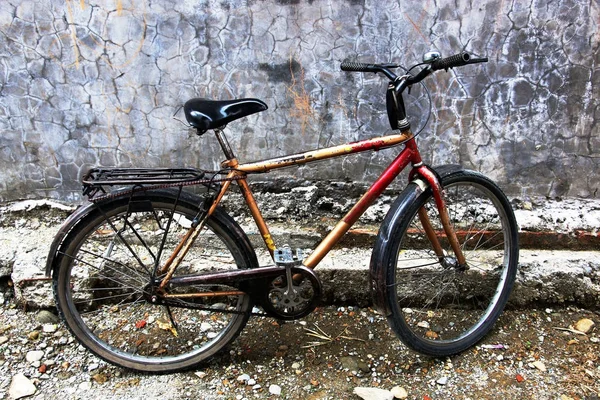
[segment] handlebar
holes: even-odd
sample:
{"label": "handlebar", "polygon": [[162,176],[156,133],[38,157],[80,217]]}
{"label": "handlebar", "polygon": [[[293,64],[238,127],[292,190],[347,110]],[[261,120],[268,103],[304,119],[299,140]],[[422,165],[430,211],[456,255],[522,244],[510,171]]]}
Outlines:
{"label": "handlebar", "polygon": [[[388,87],[386,98],[388,116],[392,129],[399,129],[403,131],[410,129],[410,124],[406,117],[406,112],[402,94],[407,87],[420,82],[435,71],[442,69],[447,70],[450,68],[489,61],[487,57],[481,58],[475,58],[465,51],[452,56],[432,61],[428,61],[414,66],[407,70],[405,75],[398,76],[390,70],[401,66],[394,64],[373,64],[354,62],[342,62],[340,67],[343,71],[383,73],[391,82]],[[415,76],[410,73],[413,68],[420,65],[426,65]]]}
{"label": "handlebar", "polygon": [[431,69],[434,71],[442,69],[447,70],[454,67],[463,66],[469,64],[479,63],[488,61],[488,57],[482,58],[473,58],[469,53],[465,52],[460,53],[443,59],[436,60],[431,63]]}
{"label": "handlebar", "polygon": [[[421,70],[417,75],[407,75],[403,85],[402,90],[406,87],[419,82],[433,72],[442,69],[447,70],[451,68],[472,64],[485,62],[489,61],[487,57],[481,58],[475,58],[465,51],[455,55],[434,61]],[[342,71],[361,72],[371,72],[376,73],[381,72],[392,81],[396,82],[399,77],[390,70],[401,66],[394,64],[374,64],[354,62],[342,62],[340,66]]]}

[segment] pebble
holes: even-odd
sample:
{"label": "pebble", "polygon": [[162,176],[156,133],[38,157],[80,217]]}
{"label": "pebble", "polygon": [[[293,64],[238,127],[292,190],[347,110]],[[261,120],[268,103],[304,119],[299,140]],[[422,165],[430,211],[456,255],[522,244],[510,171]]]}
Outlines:
{"label": "pebble", "polygon": [[91,382],[87,381],[88,382],[83,382],[78,385],[78,389],[82,391],[89,391],[92,387],[92,386]]}
{"label": "pebble", "polygon": [[38,322],[42,324],[58,324],[60,320],[59,320],[58,316],[57,316],[51,312],[46,310],[42,310],[37,313],[36,317],[35,317]]}
{"label": "pebble", "polygon": [[0,336],[0,345],[1,345],[9,341],[8,337],[6,336]]}
{"label": "pebble", "polygon": [[250,380],[250,376],[247,374],[241,374],[237,379],[237,381],[242,382],[248,382]]}
{"label": "pebble", "polygon": [[300,368],[300,364],[296,362],[292,364],[291,367],[294,370],[296,370]]}
{"label": "pebble", "polygon": [[200,326],[200,330],[203,332],[205,332],[211,329],[212,327],[209,323],[203,322],[202,322]]}
{"label": "pebble", "polygon": [[88,366],[88,371],[92,371],[97,369],[99,368],[99,364],[95,363],[93,363]]}
{"label": "pebble", "polygon": [[532,363],[533,366],[539,370],[546,373],[547,369],[544,363],[540,361],[536,361]]}
{"label": "pebble", "polygon": [[8,392],[11,399],[18,399],[29,396],[33,395],[37,390],[34,384],[24,375],[24,374],[20,373],[13,376],[10,387]]}
{"label": "pebble", "polygon": [[48,333],[53,333],[57,331],[58,327],[58,325],[54,324],[44,324],[42,328],[43,332]]}
{"label": "pebble", "polygon": [[40,350],[36,350],[38,351],[29,351],[26,355],[26,360],[31,363],[35,362],[36,361],[40,361],[44,355],[44,352]]}
{"label": "pebble", "polygon": [[207,375],[206,373],[202,371],[197,371],[199,372],[195,372],[195,374],[197,377],[202,379],[203,378]]}
{"label": "pebble", "polygon": [[391,392],[395,399],[404,399],[408,398],[408,394],[407,390],[403,387],[399,386],[394,386],[396,387],[392,388],[390,392]]}
{"label": "pebble", "polygon": [[365,400],[394,400],[394,395],[390,391],[382,389],[369,387],[355,387],[353,393]]}
{"label": "pebble", "polygon": [[256,384],[253,386],[252,387],[253,390],[257,390],[261,388],[261,385],[260,384]]}
{"label": "pebble", "polygon": [[585,318],[578,320],[575,325],[574,329],[583,333],[589,333],[592,328],[595,324],[592,320]]}
{"label": "pebble", "polygon": [[269,393],[279,396],[280,395],[282,390],[280,386],[273,384],[269,386]]}
{"label": "pebble", "polygon": [[446,385],[448,382],[448,377],[445,376],[440,378],[436,381],[437,384],[442,385]]}
{"label": "pebble", "polygon": [[28,338],[31,340],[35,340],[39,339],[40,333],[39,331],[33,331],[28,334]]}
{"label": "pebble", "polygon": [[248,379],[246,383],[247,383],[248,386],[253,386],[257,384],[255,383],[257,383],[255,379]]}

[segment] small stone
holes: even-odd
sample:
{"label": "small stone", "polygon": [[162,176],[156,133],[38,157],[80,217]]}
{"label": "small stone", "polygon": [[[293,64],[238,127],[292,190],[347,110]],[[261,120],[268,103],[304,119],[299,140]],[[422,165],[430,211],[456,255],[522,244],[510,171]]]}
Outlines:
{"label": "small stone", "polygon": [[286,345],[281,345],[277,348],[281,351],[288,351],[289,347]]}
{"label": "small stone", "polygon": [[0,345],[7,343],[9,340],[10,339],[6,336],[0,336]]}
{"label": "small stone", "polygon": [[195,375],[199,378],[201,379],[205,377],[206,375],[206,373],[202,371],[197,371],[199,372],[195,372]]}
{"label": "small stone", "polygon": [[262,386],[260,384],[256,384],[253,386],[252,387],[253,390],[257,390],[261,388]]}
{"label": "small stone", "polygon": [[256,385],[257,381],[256,383],[256,380],[251,378],[252,379],[250,379],[246,382],[248,386],[252,386]]}
{"label": "small stone", "polygon": [[48,333],[53,333],[57,331],[58,327],[58,325],[54,324],[44,324],[42,328],[43,332]]}
{"label": "small stone", "polygon": [[589,333],[592,328],[595,324],[592,320],[585,318],[578,320],[575,325],[574,329],[583,333]]}
{"label": "small stone", "polygon": [[8,392],[11,399],[18,399],[29,396],[34,395],[37,389],[34,385],[24,374],[20,373],[13,376],[10,387]]}
{"label": "small stone", "polygon": [[540,361],[536,361],[532,363],[533,366],[539,370],[543,372],[545,372],[547,371],[546,367],[544,363]]}
{"label": "small stone", "polygon": [[202,322],[200,326],[200,330],[203,332],[209,331],[212,327],[209,323],[203,322]]}
{"label": "small stone", "polygon": [[237,379],[237,381],[242,382],[246,382],[250,380],[250,376],[247,374],[241,374]]}
{"label": "small stone", "polygon": [[391,392],[395,399],[404,399],[408,398],[408,393],[406,389],[400,386],[395,386],[395,387],[391,389]]}
{"label": "small stone", "polygon": [[97,369],[99,368],[99,364],[95,363],[93,363],[88,366],[88,371],[92,371]]}
{"label": "small stone", "polygon": [[300,368],[300,364],[296,362],[292,364],[291,367],[294,370],[296,370]]}
{"label": "small stone", "polygon": [[40,332],[38,331],[33,331],[28,334],[28,338],[31,340],[38,340],[40,335]]}
{"label": "small stone", "polygon": [[504,356],[503,355],[499,355],[496,357],[497,361],[502,361],[504,360]]}
{"label": "small stone", "polygon": [[445,376],[440,378],[436,381],[437,384],[442,385],[446,385],[448,382],[448,377]]}
{"label": "small stone", "polygon": [[430,324],[426,321],[419,321],[421,322],[417,323],[417,326],[423,328],[428,329],[430,328]]}
{"label": "small stone", "polygon": [[41,324],[58,324],[60,321],[58,317],[59,316],[57,316],[51,312],[46,310],[42,310],[37,313],[37,314],[35,318]]}
{"label": "small stone", "polygon": [[365,387],[355,387],[353,393],[365,400],[394,400],[394,395],[390,391],[382,389],[377,388]]}
{"label": "small stone", "polygon": [[36,361],[40,361],[44,355],[44,352],[40,350],[36,350],[38,351],[29,351],[26,355],[26,360],[30,363],[32,363]]}
{"label": "small stone", "polygon": [[92,386],[91,382],[87,381],[85,382],[83,382],[78,385],[78,389],[82,391],[89,391],[92,387]]}
{"label": "small stone", "polygon": [[279,396],[280,395],[282,390],[280,386],[273,384],[269,386],[269,393]]}
{"label": "small stone", "polygon": [[212,339],[216,337],[218,334],[214,332],[210,332],[207,334],[207,338],[210,339]]}
{"label": "small stone", "polygon": [[70,364],[70,363],[66,361],[62,363],[61,362],[61,367],[66,370],[67,369],[69,368]]}
{"label": "small stone", "polygon": [[350,356],[340,357],[340,362],[343,369],[347,369],[351,371],[357,371],[359,370],[358,361],[355,357]]}
{"label": "small stone", "polygon": [[600,341],[600,339],[597,337],[591,337],[590,340],[592,343],[599,343]]}

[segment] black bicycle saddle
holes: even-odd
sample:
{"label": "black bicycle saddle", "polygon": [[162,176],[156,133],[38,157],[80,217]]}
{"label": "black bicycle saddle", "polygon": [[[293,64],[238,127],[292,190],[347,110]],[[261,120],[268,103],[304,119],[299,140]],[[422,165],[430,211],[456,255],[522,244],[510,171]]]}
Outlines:
{"label": "black bicycle saddle", "polygon": [[267,105],[261,100],[251,98],[220,101],[211,100],[199,98],[194,98],[185,102],[184,110],[187,121],[201,132],[225,126],[228,123],[237,119],[268,109]]}

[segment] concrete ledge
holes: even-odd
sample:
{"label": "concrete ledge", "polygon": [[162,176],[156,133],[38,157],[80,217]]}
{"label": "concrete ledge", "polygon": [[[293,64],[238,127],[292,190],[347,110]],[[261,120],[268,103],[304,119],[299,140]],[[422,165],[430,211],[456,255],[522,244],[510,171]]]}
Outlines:
{"label": "concrete ledge", "polygon": [[[585,241],[581,246],[570,246],[569,242],[580,243],[581,234],[593,241],[598,239],[598,229],[576,222],[592,221],[600,211],[593,209],[586,209],[587,214],[581,211],[566,225],[565,220],[555,213],[546,219],[548,223],[559,221],[563,228],[561,233],[541,232],[542,224],[530,224],[531,220],[541,221],[539,214],[522,209],[517,212],[521,229],[521,238],[539,238],[542,233],[552,239],[554,250],[540,250],[528,248],[521,250],[520,269],[511,304],[516,307],[522,307],[532,304],[554,304],[571,303],[595,309],[600,303],[600,251],[591,251]],[[74,208],[45,201],[14,204],[0,208],[0,279],[12,279],[16,300],[25,306],[36,308],[54,306],[50,283],[44,280],[44,267],[49,246],[61,223]],[[367,283],[368,269],[372,246],[377,230],[377,224],[365,224],[351,232],[338,249],[334,249],[320,264],[317,271],[324,284],[323,301],[328,304],[337,303],[368,305],[371,301]],[[319,220],[316,227],[308,229],[301,221],[275,222],[270,224],[277,244],[288,243],[294,247],[313,248],[333,225],[332,220]],[[254,226],[245,218],[238,218],[254,243],[262,265],[271,263]],[[587,251],[574,251],[570,248],[585,248]],[[540,242],[531,239],[529,243],[533,245]]]}

